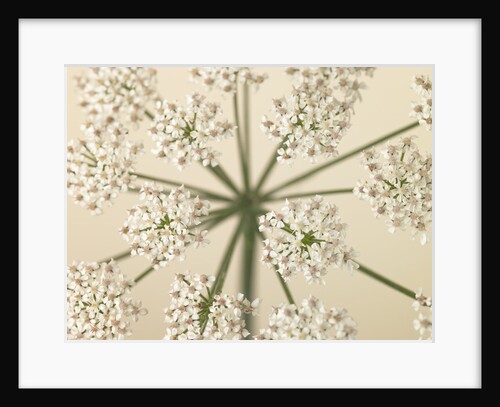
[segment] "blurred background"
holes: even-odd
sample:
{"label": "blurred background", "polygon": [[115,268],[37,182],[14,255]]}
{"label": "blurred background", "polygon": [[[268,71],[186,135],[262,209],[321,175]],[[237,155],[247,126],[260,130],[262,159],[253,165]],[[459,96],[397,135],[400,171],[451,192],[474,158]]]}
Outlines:
{"label": "blurred background", "polygon": [[[327,306],[344,306],[358,324],[358,340],[413,340],[419,338],[412,321],[417,315],[411,306],[411,299],[361,273],[332,269],[325,278],[326,286],[308,285],[300,274],[288,284],[297,303],[312,293]],[[339,206],[341,218],[349,225],[346,242],[359,252],[358,261],[413,291],[422,286],[426,295],[432,295],[432,236],[426,247],[411,238],[409,232],[388,233],[384,221],[375,219],[368,203],[357,199],[352,193],[325,197]],[[379,67],[373,77],[364,79],[367,87],[362,93],[363,101],[357,102],[351,128],[340,144],[340,155],[414,121],[409,116],[411,101],[418,100],[418,95],[410,89],[411,77],[417,74],[432,74],[432,67]],[[175,273],[188,269],[195,273],[215,274],[229,240],[236,226],[236,218],[232,217],[209,232],[210,245],[204,248],[188,249],[185,262],[173,261],[168,267],[153,272],[134,287],[132,297],[141,300],[150,313],[132,325],[133,334],[129,339],[161,340],[165,332],[163,309],[168,306],[170,285]],[[96,261],[113,256],[127,249],[127,245],[118,232],[127,215],[126,210],[139,202],[137,193],[122,193],[113,206],[104,209],[104,214],[94,217],[67,198],[67,261],[77,260]],[[290,93],[292,83],[282,67],[254,67],[258,73],[266,72],[269,76],[257,92],[250,91],[250,119],[252,180],[256,182],[276,146],[264,136],[259,127],[261,116],[270,112],[272,98],[285,96]],[[225,185],[199,165],[193,165],[180,172],[172,165],[158,160],[150,153],[153,143],[147,135],[148,119],[137,129],[130,128],[129,138],[144,141],[146,154],[141,157],[136,168],[137,172],[178,180],[228,195]],[[185,95],[194,92],[206,94],[208,99],[220,103],[225,117],[234,122],[231,98],[217,90],[207,91],[201,86],[188,81],[188,67],[157,67],[158,91],[163,98],[185,103]],[[368,174],[360,165],[358,157],[353,157],[281,192],[300,192],[353,187],[358,179],[367,178]],[[261,298],[260,315],[254,322],[254,333],[265,326],[272,306],[287,301],[274,272],[256,261],[254,294]],[[85,117],[79,105],[73,78],[87,68],[67,67],[67,139],[84,137],[79,128]],[[213,146],[222,153],[221,164],[237,184],[241,186],[236,140],[232,138]],[[263,190],[267,190],[278,184],[314,167],[299,158],[292,167],[276,165]],[[223,291],[234,295],[240,291],[241,240],[234,253]],[[130,257],[119,261],[120,268],[130,279],[148,269],[148,261],[141,257]],[[431,132],[419,127],[405,133],[418,136],[416,142],[422,151],[432,151]],[[269,202],[266,207],[279,210],[284,202]],[[260,258],[260,246],[255,254]]]}

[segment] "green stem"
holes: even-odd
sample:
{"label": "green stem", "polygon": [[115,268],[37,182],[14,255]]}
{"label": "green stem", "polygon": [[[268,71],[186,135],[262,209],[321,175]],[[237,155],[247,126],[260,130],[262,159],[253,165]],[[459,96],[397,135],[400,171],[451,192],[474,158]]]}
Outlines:
{"label": "green stem", "polygon": [[250,103],[249,86],[246,82],[243,86],[243,121],[245,140],[246,163],[247,169],[247,192],[250,188],[251,178],[251,155],[250,132]]}
{"label": "green stem", "polygon": [[[214,230],[217,225],[230,217],[236,212],[237,212],[235,209],[234,211],[226,213],[226,214],[215,217],[207,220],[206,227],[209,231],[210,231]],[[202,224],[198,225],[201,226]]]}
{"label": "green stem", "polygon": [[358,271],[359,271],[386,285],[390,287],[411,298],[415,299],[415,292],[409,289],[404,287],[397,283],[379,274],[365,266],[358,263],[359,265]]}
{"label": "green stem", "polygon": [[269,159],[264,171],[263,172],[261,176],[255,189],[255,193],[258,194],[271,172],[275,165],[277,161],[277,151],[283,146],[283,142],[282,142],[277,146],[276,151],[273,152],[271,157]]}
{"label": "green stem", "polygon": [[[243,220],[240,221],[234,233],[231,238],[228,246],[224,255],[217,274],[213,287],[211,291],[210,297],[207,302],[211,303],[216,295],[222,290],[227,273],[234,250],[236,244],[243,225]],[[201,321],[200,331],[202,335],[204,331],[208,322],[208,318]]]}
{"label": "green stem", "polygon": [[145,111],[145,115],[149,117],[152,121],[153,120],[155,116],[150,111],[146,110]]}
{"label": "green stem", "polygon": [[243,144],[242,130],[239,117],[238,98],[238,87],[236,84],[236,89],[233,95],[233,107],[235,119],[236,129],[236,135],[237,143],[239,158],[241,169],[242,176],[246,191],[248,191],[248,187],[249,183],[248,181],[247,162],[244,149]]}
{"label": "green stem", "polygon": [[213,287],[212,291],[213,295],[218,294],[222,290],[229,267],[230,263],[238,238],[244,224],[242,217],[235,231],[232,236],[228,245],[226,251],[219,268]]}
{"label": "green stem", "polygon": [[352,193],[353,188],[344,188],[346,189],[322,190],[324,191],[309,192],[290,194],[276,197],[270,196],[262,200],[262,202],[275,201],[287,199],[303,197],[319,195],[344,194],[342,193]]}
{"label": "green stem", "polygon": [[230,198],[189,184],[181,183],[177,181],[166,179],[156,177],[136,172],[132,172],[131,175],[134,175],[141,179],[153,181],[177,187],[184,185],[185,188],[195,193],[199,194],[200,197],[228,202],[233,202]]}
{"label": "green stem", "polygon": [[291,304],[295,304],[295,302],[287,284],[277,269],[275,267],[275,272],[284,291],[288,301]]}
{"label": "green stem", "polygon": [[98,263],[109,263],[111,260],[118,261],[122,259],[124,259],[130,256],[130,249],[127,249],[127,250],[116,255],[102,260],[98,261]]}
{"label": "green stem", "polygon": [[221,166],[222,165],[217,165],[219,166],[213,167],[209,166],[204,168],[206,168],[211,172],[225,184],[237,195],[241,194],[240,193],[235,185],[231,179],[226,173]]}
{"label": "green stem", "polygon": [[147,276],[150,273],[155,269],[151,266],[133,280],[135,284],[136,283],[137,283]]}
{"label": "green stem", "polygon": [[[254,300],[255,274],[255,247],[256,239],[255,218],[252,212],[250,211],[243,215],[245,218],[245,224],[243,234],[244,238],[242,264],[243,273],[242,278],[242,292],[250,302]],[[245,323],[248,331],[252,332],[253,326],[253,318],[248,314],[244,314]]]}
{"label": "green stem", "polygon": [[385,135],[375,140],[360,147],[321,165],[296,177],[276,187],[272,190],[263,195],[262,200],[289,186],[305,180],[306,179],[323,170],[339,163],[349,158],[358,154],[364,150],[398,135],[419,126],[419,122],[415,122]]}
{"label": "green stem", "polygon": [[[287,284],[284,280],[282,276],[279,272],[276,266],[275,267],[275,273],[285,293],[287,299],[290,304],[295,304],[295,302],[292,295],[290,290]],[[262,232],[257,229],[257,233],[260,235],[262,240],[265,240],[265,236]]]}
{"label": "green stem", "polygon": [[228,207],[230,208],[226,208],[211,212],[209,216],[199,224],[194,227],[199,228],[202,226],[207,225],[206,227],[209,228],[214,226],[218,224],[219,222],[224,220],[229,217],[233,214],[238,211],[238,207]]}

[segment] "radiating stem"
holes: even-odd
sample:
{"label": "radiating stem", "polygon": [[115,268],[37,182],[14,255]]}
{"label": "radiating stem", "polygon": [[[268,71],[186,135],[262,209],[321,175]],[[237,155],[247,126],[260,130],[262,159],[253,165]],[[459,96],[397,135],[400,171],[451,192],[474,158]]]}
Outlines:
{"label": "radiating stem", "polygon": [[217,211],[213,211],[208,217],[199,224],[194,227],[199,228],[202,226],[207,225],[206,228],[212,227],[215,225],[229,217],[238,211],[240,209],[237,207],[228,207],[230,208],[225,208]]}
{"label": "radiating stem", "polygon": [[213,167],[209,166],[204,168],[206,168],[211,172],[225,184],[236,194],[239,195],[240,193],[235,185],[231,179],[226,173],[220,165]]}
{"label": "radiating stem", "polygon": [[127,249],[127,250],[116,255],[102,260],[98,261],[98,263],[107,263],[111,261],[111,260],[118,261],[122,259],[126,258],[130,256],[130,249]]}
{"label": "radiating stem", "polygon": [[[243,215],[245,218],[245,223],[243,233],[244,237],[243,244],[242,271],[243,269],[242,282],[242,291],[246,298],[251,302],[254,300],[255,274],[255,250],[256,236],[255,219],[254,214],[250,211],[249,211]],[[252,332],[253,324],[253,318],[248,314],[244,314],[244,318],[246,323],[246,327],[248,331]]]}
{"label": "radiating stem", "polygon": [[221,263],[213,286],[212,293],[217,294],[222,290],[230,263],[239,235],[241,232],[244,224],[243,217],[239,223],[235,231],[231,237],[225,253]]}
{"label": "radiating stem", "polygon": [[250,132],[250,102],[249,87],[247,83],[244,83],[243,88],[243,121],[245,140],[245,147],[248,184],[246,186],[248,191],[250,186],[251,178],[251,155]]}
{"label": "radiating stem", "polygon": [[239,117],[238,94],[238,86],[236,83],[236,89],[233,95],[233,107],[235,119],[236,129],[236,135],[237,143],[239,158],[241,169],[245,190],[248,190],[248,184],[249,186],[248,178],[247,165],[247,161],[243,145],[243,138],[242,134],[243,130],[241,126]]}
{"label": "radiating stem", "polygon": [[184,187],[192,192],[196,193],[200,195],[200,197],[228,202],[232,202],[231,198],[200,188],[195,186],[168,179],[160,178],[136,172],[132,172],[131,175],[134,175],[141,179],[153,181],[177,187],[184,185]]}
{"label": "radiating stem", "polygon": [[415,299],[415,292],[409,289],[404,287],[397,283],[379,274],[365,266],[358,263],[359,265],[358,271],[363,273],[380,282],[390,287],[411,298]]}
{"label": "radiating stem", "polygon": [[155,269],[151,266],[133,280],[136,284],[137,283],[147,276],[149,274]]}
{"label": "radiating stem", "polygon": [[349,158],[358,154],[364,150],[398,135],[418,126],[420,125],[417,121],[383,136],[358,148],[336,158],[313,169],[302,174],[274,188],[262,196],[262,200],[289,186],[305,180],[306,179],[323,170],[339,163]]}
{"label": "radiating stem", "polygon": [[255,193],[258,194],[271,172],[275,165],[277,161],[277,151],[282,147],[283,143],[282,142],[277,146],[276,151],[273,152],[271,157],[270,157],[266,166],[260,178],[256,187],[255,188]]}
{"label": "radiating stem", "polygon": [[284,291],[287,299],[290,304],[295,304],[295,302],[292,295],[290,290],[287,284],[280,273],[279,272],[275,266],[275,272]]}
{"label": "radiating stem", "polygon": [[[211,303],[216,295],[222,290],[227,273],[234,250],[236,244],[240,233],[241,233],[243,224],[243,217],[239,223],[229,242],[218,271],[211,293],[210,297],[208,302]],[[204,331],[208,322],[208,319],[205,319],[202,323],[200,329],[202,335]]]}
{"label": "radiating stem", "polygon": [[155,116],[153,116],[155,115],[148,110],[145,110],[145,115],[149,117],[152,121],[153,120]]}
{"label": "radiating stem", "polygon": [[[295,302],[292,295],[290,290],[287,284],[284,280],[282,276],[279,272],[276,266],[275,269],[275,273],[285,293],[287,299],[290,304],[295,304]],[[262,232],[257,230],[257,232],[260,236],[262,240],[265,240],[265,236]]]}
{"label": "radiating stem", "polygon": [[262,202],[275,201],[281,200],[288,199],[303,197],[319,195],[330,195],[335,194],[352,193],[353,188],[346,188],[344,189],[339,189],[327,190],[311,192],[297,193],[284,195],[276,197],[270,196],[262,200]]}

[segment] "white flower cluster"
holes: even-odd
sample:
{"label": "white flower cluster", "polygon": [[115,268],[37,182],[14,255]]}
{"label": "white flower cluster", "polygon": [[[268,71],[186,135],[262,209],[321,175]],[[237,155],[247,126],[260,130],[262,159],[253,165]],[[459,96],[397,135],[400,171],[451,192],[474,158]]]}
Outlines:
{"label": "white flower cluster", "polygon": [[176,274],[170,293],[171,301],[169,308],[165,309],[165,319],[167,326],[165,339],[174,340],[208,339],[215,340],[235,340],[247,337],[249,333],[245,327],[244,314],[256,315],[260,300],[256,299],[252,303],[239,293],[237,297],[213,292],[215,277],[196,274],[190,274],[188,270],[186,273],[180,273]]}
{"label": "white flower cluster", "polygon": [[268,74],[258,74],[248,67],[199,67],[190,69],[189,74],[192,81],[203,85],[210,90],[214,88],[214,87],[226,93],[232,93],[236,92],[237,86],[237,82],[244,83],[248,85],[252,85],[257,91],[260,84],[261,84],[268,78]]}
{"label": "white flower cluster", "polygon": [[68,193],[73,199],[75,203],[89,210],[92,215],[101,214],[104,206],[111,205],[119,192],[127,191],[133,184],[135,177],[132,173],[137,159],[143,152],[143,147],[142,143],[125,140],[127,130],[115,125],[104,127],[93,125],[86,129],[87,136],[86,140],[69,140],[67,148],[67,183]]}
{"label": "white flower cluster", "polygon": [[129,243],[132,256],[138,255],[145,256],[152,264],[155,269],[166,266],[168,262],[178,258],[182,262],[185,258],[186,248],[191,245],[195,247],[204,246],[210,242],[206,239],[207,230],[197,230],[195,226],[201,223],[200,218],[209,214],[209,202],[195,198],[191,198],[190,192],[183,187],[174,188],[170,193],[166,193],[162,186],[151,183],[144,183],[140,192],[140,199],[141,203],[128,210],[128,218],[120,230],[122,237]]}
{"label": "white flower cluster", "polygon": [[265,340],[330,340],[334,339],[339,340],[348,340],[355,339],[357,332],[357,323],[347,314],[347,310],[343,308],[334,308],[326,309],[322,303],[315,296],[311,296],[303,300],[300,308],[293,304],[283,304],[274,308],[269,320],[268,327],[260,330],[260,334],[254,339]]}
{"label": "white flower cluster", "polygon": [[412,109],[409,116],[416,118],[420,124],[430,131],[432,130],[432,80],[426,75],[419,75],[413,77],[411,88],[420,96],[419,102],[412,102]]}
{"label": "white flower cluster", "polygon": [[350,272],[359,267],[353,260],[356,254],[352,248],[346,246],[344,242],[346,234],[347,225],[342,222],[336,206],[324,200],[322,196],[317,195],[306,200],[287,201],[285,205],[280,212],[270,212],[259,217],[259,231],[271,233],[271,237],[265,240],[261,261],[270,268],[276,269],[283,277],[286,282],[298,273],[303,273],[308,283],[324,283],[323,277],[327,272],[328,267],[340,268],[345,264]]}
{"label": "white flower cluster", "polygon": [[385,217],[389,232],[393,233],[398,229],[410,228],[413,237],[420,236],[420,241],[423,246],[427,241],[427,233],[431,230],[432,216],[432,158],[430,154],[422,155],[419,151],[411,136],[401,138],[397,144],[389,144],[382,152],[383,161],[376,149],[372,148],[363,152],[361,162],[370,173],[370,179],[366,181],[359,181],[354,189],[354,194],[363,200],[369,202],[376,217]]}
{"label": "white flower cluster", "polygon": [[148,132],[157,146],[152,151],[155,156],[168,162],[172,162],[180,171],[194,161],[199,161],[205,166],[217,166],[220,153],[213,150],[207,143],[214,141],[219,141],[233,135],[234,125],[226,121],[220,121],[216,118],[222,113],[219,104],[206,102],[205,97],[196,93],[187,97],[187,107],[183,108],[175,102],[162,101],[157,103],[155,117]]}
{"label": "white flower cluster", "polygon": [[366,88],[365,84],[358,79],[363,76],[372,77],[375,70],[375,67],[326,67],[304,68],[297,68],[291,67],[286,70],[287,74],[293,77],[296,85],[305,91],[312,93],[318,91],[325,93],[331,93],[330,88],[343,94],[343,100],[353,102],[357,100],[362,100],[360,90]]}
{"label": "white flower cluster", "polygon": [[72,340],[81,339],[123,339],[127,336],[131,335],[130,320],[137,321],[139,316],[147,315],[147,310],[143,308],[140,301],[134,301],[128,295],[133,282],[123,275],[115,262],[106,263],[86,262],[74,262],[68,267],[67,276],[67,338]]}
{"label": "white flower cluster", "polygon": [[310,68],[304,69],[290,68],[286,71],[295,78],[298,84],[289,97],[274,99],[272,108],[274,113],[274,119],[263,116],[260,128],[273,141],[282,143],[278,151],[277,159],[279,163],[291,165],[299,156],[312,163],[316,162],[320,155],[327,159],[338,155],[338,145],[350,127],[351,117],[354,112],[353,106],[356,101],[361,99],[360,90],[366,87],[363,82],[359,82],[357,77],[363,74],[372,75],[374,68]]}
{"label": "white flower cluster", "polygon": [[[419,340],[425,340],[432,339],[432,299],[423,295],[422,289],[418,289],[415,295],[415,300],[412,304],[413,309],[417,312],[419,312],[418,318],[413,321],[414,328],[419,334]],[[420,307],[425,307],[420,311],[419,313]]]}
{"label": "white flower cluster", "polygon": [[147,103],[157,97],[156,90],[156,70],[151,68],[133,67],[96,67],[88,69],[87,74],[75,77],[76,86],[80,92],[80,105],[92,121],[109,124],[116,121],[120,122],[120,114],[124,115],[127,122],[138,124],[144,117]]}

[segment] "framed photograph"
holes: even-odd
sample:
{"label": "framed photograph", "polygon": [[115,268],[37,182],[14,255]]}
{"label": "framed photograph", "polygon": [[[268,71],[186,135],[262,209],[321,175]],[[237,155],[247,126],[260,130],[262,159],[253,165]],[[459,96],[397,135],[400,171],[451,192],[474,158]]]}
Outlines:
{"label": "framed photograph", "polygon": [[[374,387],[480,387],[480,175],[480,20],[442,21],[420,20],[216,21],[160,20],[42,21],[20,20],[21,169],[20,387],[311,387],[315,388]],[[462,44],[459,51],[440,52],[445,42],[442,27]],[[102,358],[113,368],[113,376],[89,362]],[[52,45],[40,65],[40,41]],[[179,38],[159,54],[163,38]],[[240,366],[241,375],[226,375],[229,365]],[[41,106],[32,95],[43,94],[51,101]],[[466,306],[457,307],[457,292],[469,299]],[[272,36],[294,38],[277,45]],[[199,375],[206,363],[213,374]],[[35,225],[44,235],[28,233]],[[469,112],[457,121],[456,110]],[[457,256],[457,246],[470,248]],[[460,328],[465,318],[473,328]],[[38,306],[43,291],[44,307]]]}

